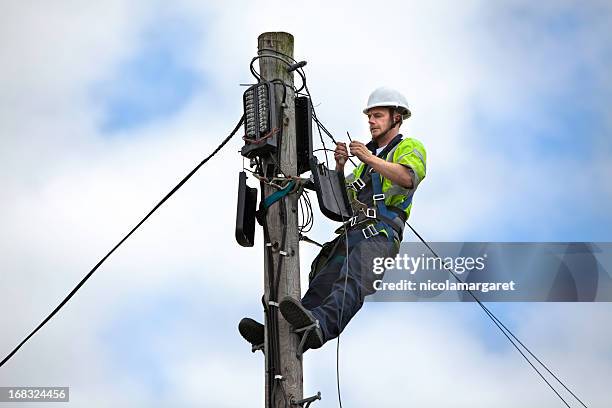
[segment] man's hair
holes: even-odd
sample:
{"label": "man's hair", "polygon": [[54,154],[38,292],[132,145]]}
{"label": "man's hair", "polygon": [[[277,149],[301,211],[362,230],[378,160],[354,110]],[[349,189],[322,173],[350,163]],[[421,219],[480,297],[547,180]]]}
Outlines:
{"label": "man's hair", "polygon": [[394,120],[394,115],[397,114],[400,116],[398,123],[398,124],[400,128],[403,122],[403,118],[400,112],[394,107],[389,107],[388,110],[389,108],[390,117],[393,124]]}

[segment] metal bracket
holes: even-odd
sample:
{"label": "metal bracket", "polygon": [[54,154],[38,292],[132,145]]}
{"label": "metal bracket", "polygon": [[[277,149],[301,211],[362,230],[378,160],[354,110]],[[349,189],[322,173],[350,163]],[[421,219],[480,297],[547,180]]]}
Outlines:
{"label": "metal bracket", "polygon": [[309,408],[310,404],[317,400],[321,400],[321,392],[316,392],[318,393],[314,396],[306,398],[296,401],[291,401],[291,405],[294,406],[298,406],[304,408]]}
{"label": "metal bracket", "polygon": [[364,188],[366,184],[365,183],[362,179],[358,178],[350,185],[355,191],[359,191]]}
{"label": "metal bracket", "polygon": [[367,239],[368,239],[379,234],[379,231],[375,228],[373,224],[371,224],[366,227],[367,228],[362,229],[362,232],[366,240]]}

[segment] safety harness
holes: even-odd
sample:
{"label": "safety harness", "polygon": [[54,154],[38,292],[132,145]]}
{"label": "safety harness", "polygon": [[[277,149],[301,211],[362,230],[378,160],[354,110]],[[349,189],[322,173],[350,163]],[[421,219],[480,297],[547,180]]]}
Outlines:
{"label": "safety harness", "polygon": [[[394,206],[387,206],[385,202],[386,195],[382,190],[382,180],[380,174],[376,172],[370,166],[365,165],[359,177],[347,186],[356,192],[356,196],[353,201],[354,216],[350,218],[347,223],[349,229],[355,229],[366,225],[361,229],[364,239],[368,239],[373,236],[378,235],[380,231],[376,227],[376,222],[383,222],[390,226],[397,234],[399,241],[401,241],[406,218],[405,210],[409,207],[412,202],[412,195],[408,196],[405,200],[398,205]],[[387,156],[392,153],[402,140],[401,134],[395,137],[377,156],[386,160]],[[374,150],[375,146],[374,142],[370,142],[367,146],[370,150]],[[360,197],[363,201],[359,200]]]}

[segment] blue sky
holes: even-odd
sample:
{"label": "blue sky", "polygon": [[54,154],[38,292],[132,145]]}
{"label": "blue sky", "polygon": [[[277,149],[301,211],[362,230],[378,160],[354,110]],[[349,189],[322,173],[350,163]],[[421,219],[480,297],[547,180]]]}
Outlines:
{"label": "blue sky", "polygon": [[[428,175],[417,193],[411,221],[422,235],[432,241],[610,241],[612,192],[610,83],[612,9],[604,2],[467,2],[459,9],[454,2],[413,3],[391,2],[385,6],[398,12],[383,13],[370,3],[288,5],[231,1],[222,5],[185,0],[172,4],[114,1],[86,8],[63,2],[35,7],[16,2],[8,7],[0,31],[1,81],[4,91],[0,97],[1,173],[6,198],[0,205],[0,219],[6,232],[0,242],[1,288],[0,309],[20,311],[3,315],[0,350],[9,350],[155,202],[217,145],[241,116],[243,84],[252,81],[248,68],[260,32],[282,30],[295,34],[296,57],[309,61],[306,70],[319,115],[332,132],[366,140],[367,130],[361,110],[370,91],[380,85],[391,85],[405,92],[414,114],[402,131],[423,141],[428,152]],[[242,343],[235,326],[243,315],[261,317],[260,235],[254,249],[240,248],[233,239],[234,187],[242,164],[237,137],[174,197],[98,271],[71,303],[0,371],[0,385],[64,384],[72,386],[73,406],[242,406],[263,401],[263,359]],[[406,389],[405,404],[424,406],[538,406],[560,406],[474,304],[389,304],[367,304],[342,336],[343,398],[348,406],[397,406],[394,391]],[[494,304],[491,308],[595,407],[611,400],[603,386],[612,375],[608,304]],[[335,405],[335,342],[305,360],[306,393],[322,390],[326,407]],[[317,211],[313,239],[329,240],[334,226]],[[301,246],[302,275],[308,270],[315,249]],[[244,390],[243,396],[231,394],[236,383]],[[380,394],[363,393],[373,385]],[[386,371],[386,382],[374,376]]]}
{"label": "blue sky", "polygon": [[116,72],[93,86],[94,102],[103,105],[103,120],[100,125],[102,133],[110,134],[149,124],[176,115],[199,92],[206,90],[206,76],[189,65],[188,57],[204,34],[186,19],[167,18],[143,28],[140,47],[123,61],[119,62]]}

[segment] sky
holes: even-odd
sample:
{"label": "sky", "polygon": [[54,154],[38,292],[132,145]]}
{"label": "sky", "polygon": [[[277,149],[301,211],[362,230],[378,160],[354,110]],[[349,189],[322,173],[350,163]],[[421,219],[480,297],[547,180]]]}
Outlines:
{"label": "sky", "polygon": [[[368,133],[362,110],[372,89],[385,84],[405,93],[413,115],[402,127],[402,134],[421,140],[427,150],[427,176],[416,193],[410,222],[428,241],[563,242],[612,242],[612,143],[608,140],[612,129],[612,7],[607,1],[479,1],[386,2],[172,1],[41,2],[4,1],[0,27],[0,226],[0,354],[5,355],[48,314],[100,258],[231,131],[242,114],[242,84],[252,82],[248,64],[257,51],[257,36],[271,30],[294,34],[296,59],[309,62],[305,69],[319,118],[340,139],[349,131],[353,138],[366,142]],[[264,356],[252,353],[236,331],[242,316],[262,317],[260,298],[263,291],[261,229],[254,248],[240,248],[233,237],[237,176],[243,166],[236,137],[110,258],[65,307],[0,370],[0,386],[71,386],[71,407],[216,407],[263,406]],[[474,304],[367,303],[342,334],[340,353],[342,401],[348,407],[380,406],[465,407],[563,406]],[[591,407],[608,406],[612,398],[607,386],[612,378],[612,335],[609,304],[518,303],[489,307]],[[335,341],[304,356],[305,394],[323,393],[323,399],[312,406],[336,407]],[[335,226],[316,209],[312,239],[330,241]],[[301,246],[302,292],[315,248]]]}

